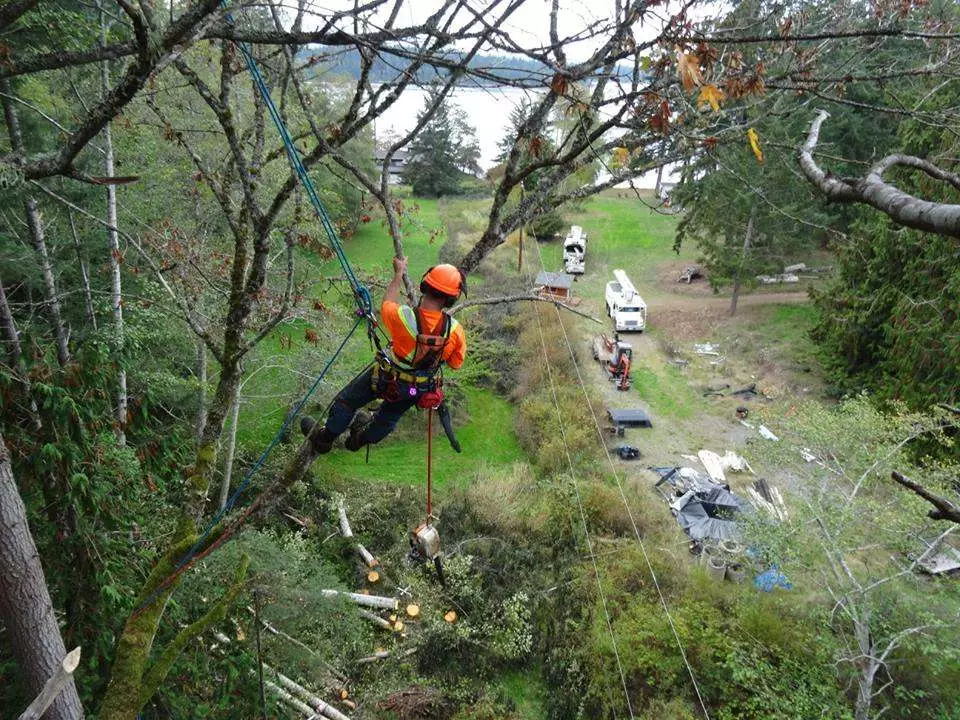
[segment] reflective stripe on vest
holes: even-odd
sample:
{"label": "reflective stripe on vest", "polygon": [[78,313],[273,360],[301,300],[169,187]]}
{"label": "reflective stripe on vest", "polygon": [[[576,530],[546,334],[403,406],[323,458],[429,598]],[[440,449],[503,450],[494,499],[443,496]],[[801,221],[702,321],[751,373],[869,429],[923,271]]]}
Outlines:
{"label": "reflective stripe on vest", "polygon": [[412,362],[416,352],[417,322],[416,311],[412,308],[406,305],[402,305],[398,307],[399,313],[399,317],[409,335],[414,341],[413,349],[407,354],[403,356],[398,355],[394,348],[394,356],[398,361],[408,363]]}
{"label": "reflective stripe on vest", "polygon": [[[413,347],[410,352],[402,356],[398,354],[394,346],[393,351],[394,358],[400,364],[406,365],[410,369],[423,369],[414,367],[414,363],[420,344],[417,339],[421,334],[418,327],[418,318],[416,309],[402,304],[398,309],[398,315],[404,327],[414,342]],[[441,334],[446,324],[447,334],[430,335],[422,333],[431,337],[442,337],[444,342],[439,351],[439,356],[436,363],[432,367],[438,367],[443,361],[443,352],[452,335],[459,325],[458,321],[444,312],[439,330]]]}

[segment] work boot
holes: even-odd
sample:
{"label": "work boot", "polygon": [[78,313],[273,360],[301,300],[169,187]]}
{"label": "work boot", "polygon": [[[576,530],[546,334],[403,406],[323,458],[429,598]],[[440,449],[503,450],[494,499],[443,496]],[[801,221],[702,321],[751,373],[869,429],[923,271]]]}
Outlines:
{"label": "work boot", "polygon": [[349,435],[344,443],[344,447],[349,450],[355,452],[369,443],[362,439],[362,436],[372,420],[373,416],[369,413],[364,411],[359,411],[355,416],[350,426]]}
{"label": "work boot", "polygon": [[300,421],[300,428],[303,435],[309,439],[314,450],[318,454],[326,454],[331,450],[335,437],[324,427],[314,432],[313,431],[317,423],[314,419],[308,416],[303,416]]}

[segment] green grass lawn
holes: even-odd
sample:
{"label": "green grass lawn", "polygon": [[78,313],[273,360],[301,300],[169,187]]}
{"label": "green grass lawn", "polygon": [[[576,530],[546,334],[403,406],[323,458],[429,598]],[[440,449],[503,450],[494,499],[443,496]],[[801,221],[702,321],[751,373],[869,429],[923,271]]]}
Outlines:
{"label": "green grass lawn", "polygon": [[[632,195],[628,197],[599,196],[585,203],[583,212],[565,214],[569,224],[581,225],[588,236],[586,252],[586,272],[575,284],[574,293],[602,307],[605,284],[613,278],[613,269],[624,269],[644,298],[651,295],[658,266],[665,262],[678,259],[693,261],[696,255],[694,247],[684,247],[679,257],[673,250],[674,237],[678,220],[677,216],[658,214]],[[562,269],[562,241],[552,241],[540,244],[545,269],[555,271]]]}
{"label": "green grass lawn", "polygon": [[503,690],[504,694],[514,702],[516,707],[516,717],[520,720],[539,720],[544,717],[543,701],[547,691],[537,673],[532,669],[521,671],[516,671],[503,676],[500,680],[500,686]]}
{"label": "green grass lawn", "polygon": [[[459,455],[453,451],[442,432],[438,420],[434,418],[437,433],[433,445],[433,483],[439,490],[448,485],[461,486],[469,482],[482,465],[507,465],[525,457],[513,432],[513,406],[505,400],[484,389],[466,388],[465,393],[469,420],[455,429],[463,450]],[[420,436],[409,440],[392,438],[372,447],[368,464],[364,452],[354,453],[336,450],[323,460],[323,472],[332,472],[342,477],[364,476],[369,479],[392,484],[425,484],[426,472],[426,414],[411,411],[403,421],[409,425],[412,419],[421,426]]]}

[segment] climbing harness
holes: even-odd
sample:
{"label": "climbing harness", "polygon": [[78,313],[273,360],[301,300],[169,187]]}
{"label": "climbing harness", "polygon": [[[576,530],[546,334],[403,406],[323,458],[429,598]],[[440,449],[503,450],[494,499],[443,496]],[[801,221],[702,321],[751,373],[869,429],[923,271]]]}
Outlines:
{"label": "climbing harness", "polygon": [[399,310],[402,322],[415,338],[414,348],[404,356],[399,357],[394,347],[393,358],[384,348],[379,349],[371,378],[372,388],[377,395],[388,402],[397,402],[405,396],[417,399],[417,406],[422,409],[437,408],[444,400],[443,388],[442,359],[443,350],[449,340],[454,321],[447,313],[443,313],[442,322],[439,332],[425,332],[422,323],[422,314],[419,308],[401,306]]}

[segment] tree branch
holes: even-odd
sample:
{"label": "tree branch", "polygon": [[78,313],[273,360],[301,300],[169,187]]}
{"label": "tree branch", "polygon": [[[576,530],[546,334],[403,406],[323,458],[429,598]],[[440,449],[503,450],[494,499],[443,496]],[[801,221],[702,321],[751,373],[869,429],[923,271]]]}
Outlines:
{"label": "tree branch", "polygon": [[806,140],[799,150],[798,159],[801,170],[808,181],[831,200],[848,203],[864,203],[882,212],[899,224],[916,229],[952,237],[960,238],[960,205],[930,202],[908,194],[885,182],[881,174],[894,165],[904,165],[918,168],[932,176],[950,183],[956,187],[960,186],[960,177],[936,167],[926,161],[908,156],[894,155],[886,157],[872,167],[864,177],[851,182],[841,180],[822,170],[813,159],[812,153],[818,142],[821,125],[830,114],[821,109],[811,124]]}
{"label": "tree branch", "polygon": [[185,628],[169,644],[158,659],[144,674],[139,697],[140,707],[146,704],[156,692],[182,651],[190,641],[204,633],[208,628],[224,619],[230,607],[245,585],[245,581],[250,559],[245,553],[241,558],[234,582],[224,595],[208,612]]}
{"label": "tree branch", "polygon": [[926,500],[936,508],[928,512],[928,517],[935,520],[947,520],[951,522],[960,524],[960,508],[948,499],[931,492],[924,487],[897,471],[892,471],[891,476],[894,481]]}
{"label": "tree branch", "polygon": [[600,320],[590,315],[576,309],[558,300],[529,293],[530,294],[518,294],[506,296],[487,298],[481,298],[463,302],[456,304],[447,312],[452,315],[462,310],[472,307],[478,306],[499,304],[528,301],[548,303],[577,315],[588,319],[598,324],[602,324]]}

